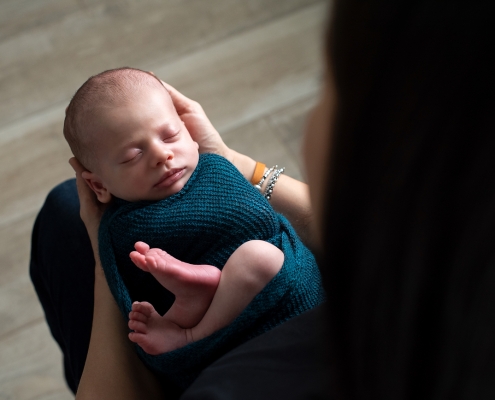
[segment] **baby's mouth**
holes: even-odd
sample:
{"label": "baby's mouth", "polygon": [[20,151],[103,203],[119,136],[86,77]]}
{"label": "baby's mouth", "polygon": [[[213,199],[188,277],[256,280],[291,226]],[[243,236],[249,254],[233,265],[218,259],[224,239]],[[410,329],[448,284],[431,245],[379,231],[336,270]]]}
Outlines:
{"label": "baby's mouth", "polygon": [[185,168],[174,168],[163,174],[163,175],[160,179],[154,186],[155,187],[161,188],[162,187],[166,187],[170,186],[182,177],[185,172]]}

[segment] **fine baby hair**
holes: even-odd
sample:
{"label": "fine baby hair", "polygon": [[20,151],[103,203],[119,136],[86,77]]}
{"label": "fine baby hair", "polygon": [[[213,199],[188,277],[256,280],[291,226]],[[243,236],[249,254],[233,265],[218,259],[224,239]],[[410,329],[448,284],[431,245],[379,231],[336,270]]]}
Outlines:
{"label": "fine baby hair", "polygon": [[104,71],[91,77],[78,89],[67,107],[63,130],[64,135],[75,157],[87,168],[91,170],[95,167],[95,157],[93,149],[94,142],[98,139],[98,130],[97,117],[110,108],[123,104],[131,99],[138,89],[146,88],[166,90],[159,79],[149,72],[129,67],[123,67]]}

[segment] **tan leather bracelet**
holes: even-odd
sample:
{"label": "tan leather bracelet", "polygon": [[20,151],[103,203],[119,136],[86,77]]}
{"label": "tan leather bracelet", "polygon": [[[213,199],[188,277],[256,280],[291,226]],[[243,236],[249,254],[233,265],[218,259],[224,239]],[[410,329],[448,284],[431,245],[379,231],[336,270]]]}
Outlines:
{"label": "tan leather bracelet", "polygon": [[254,172],[250,182],[251,182],[251,184],[255,185],[260,181],[263,176],[266,166],[266,165],[260,162],[256,162],[256,164]]}

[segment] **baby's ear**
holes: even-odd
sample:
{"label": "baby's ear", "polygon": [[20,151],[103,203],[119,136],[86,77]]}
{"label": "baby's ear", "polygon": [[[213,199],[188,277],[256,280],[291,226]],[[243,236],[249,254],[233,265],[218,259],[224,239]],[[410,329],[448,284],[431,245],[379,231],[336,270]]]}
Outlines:
{"label": "baby's ear", "polygon": [[85,181],[87,185],[91,188],[96,195],[98,200],[102,203],[107,203],[111,201],[112,196],[99,177],[95,174],[91,172],[87,171],[82,171],[82,177]]}

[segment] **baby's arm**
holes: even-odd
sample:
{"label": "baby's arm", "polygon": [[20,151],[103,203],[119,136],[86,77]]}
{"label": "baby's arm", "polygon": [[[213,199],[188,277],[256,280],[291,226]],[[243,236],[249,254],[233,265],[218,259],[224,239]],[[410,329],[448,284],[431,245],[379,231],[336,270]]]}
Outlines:
{"label": "baby's arm", "polygon": [[[130,314],[129,328],[135,331],[129,334],[130,340],[138,344],[149,354],[161,354],[184,346],[190,342],[199,340],[228,325],[243,311],[252,300],[281,269],[284,259],[284,253],[276,247],[264,241],[253,240],[245,243],[238,248],[227,261],[221,273],[217,268],[210,266],[197,266],[181,262],[159,249],[151,249],[141,241],[136,244],[137,251],[130,254],[137,266],[152,273],[157,280],[176,295],[176,300],[170,310],[162,317],[156,312],[150,303],[133,303],[133,310]],[[192,327],[181,326],[181,321],[193,314],[200,321]],[[211,292],[214,272],[209,268],[213,268],[218,272],[214,295],[208,297],[207,292]],[[200,308],[205,309],[202,315],[197,314]],[[198,307],[198,299],[203,303]]]}

